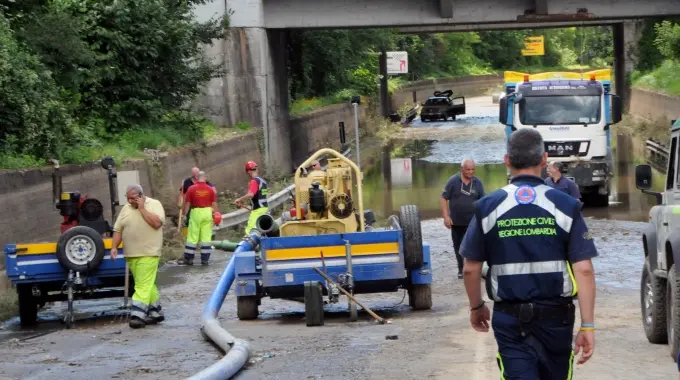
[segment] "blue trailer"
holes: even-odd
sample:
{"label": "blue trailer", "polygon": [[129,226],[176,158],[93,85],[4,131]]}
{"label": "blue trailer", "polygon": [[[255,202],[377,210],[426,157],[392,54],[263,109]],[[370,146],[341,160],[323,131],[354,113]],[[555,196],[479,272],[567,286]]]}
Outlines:
{"label": "blue trailer", "polygon": [[[308,172],[301,168],[296,174],[294,207],[277,221],[267,214],[260,217],[257,224],[263,235],[260,242],[260,252],[250,251],[236,252],[234,257],[235,279],[235,293],[237,297],[237,313],[240,320],[257,319],[262,298],[297,299],[304,298],[307,326],[323,325],[323,300],[326,296],[329,303],[338,303],[341,288],[351,294],[394,292],[405,288],[408,292],[410,306],[415,310],[431,309],[432,303],[431,287],[432,277],[430,246],[422,241],[419,210],[413,205],[401,206],[399,216],[391,216],[385,229],[372,228],[375,218],[370,210],[364,211],[361,190],[361,175],[357,166],[351,161],[332,149],[321,149],[300,166],[304,168],[323,153],[335,157],[328,160],[327,169]],[[356,319],[356,307],[354,302],[349,301],[350,314]],[[325,280],[314,268],[321,270],[334,281]],[[356,189],[352,184],[353,177],[356,181]]]}
{"label": "blue trailer", "polygon": [[[48,302],[68,301],[68,308],[63,320],[69,329],[74,320],[73,301],[80,299],[97,299],[124,296],[126,288],[130,289],[132,279],[126,276],[127,269],[124,257],[124,249],[119,247],[117,260],[110,260],[112,226],[103,217],[103,205],[98,200],[76,192],[63,192],[58,162],[53,177],[53,189],[55,205],[64,219],[61,225],[61,234],[57,242],[22,244],[13,243],[4,245],[6,274],[16,289],[18,296],[20,322],[23,327],[37,324],[37,311]],[[117,205],[115,163],[112,158],[106,156],[101,162],[102,167],[108,171],[112,216]]]}

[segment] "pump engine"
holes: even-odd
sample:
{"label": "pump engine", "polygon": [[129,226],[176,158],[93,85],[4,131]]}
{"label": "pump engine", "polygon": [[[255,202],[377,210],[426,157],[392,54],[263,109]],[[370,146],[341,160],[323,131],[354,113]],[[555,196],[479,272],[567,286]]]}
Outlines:
{"label": "pump engine", "polygon": [[[53,174],[53,193],[55,200],[55,207],[63,218],[60,228],[62,233],[76,226],[86,226],[93,229],[102,235],[112,232],[112,227],[104,217],[104,206],[100,201],[94,198],[89,198],[77,191],[67,192],[62,192],[62,179],[59,170],[59,163],[55,161],[55,170]],[[112,215],[115,214],[115,208],[118,204],[116,193],[116,187],[115,180],[117,176],[114,170],[115,164],[114,160],[110,157],[106,157],[101,162],[102,167],[108,171],[109,177],[109,186],[111,194],[111,199]]]}
{"label": "pump engine", "polygon": [[[308,172],[301,168],[301,175],[296,175],[295,186],[295,195],[292,209],[284,214],[283,221],[292,223],[285,223],[280,229],[281,236],[308,235],[335,233],[355,232],[359,230],[360,220],[353,201],[353,180],[352,169],[347,163],[340,159],[329,159],[325,170],[313,170]],[[368,210],[364,212],[365,222],[375,222],[375,217],[372,211]],[[296,215],[299,202],[300,215]],[[370,223],[365,223],[368,229]]]}

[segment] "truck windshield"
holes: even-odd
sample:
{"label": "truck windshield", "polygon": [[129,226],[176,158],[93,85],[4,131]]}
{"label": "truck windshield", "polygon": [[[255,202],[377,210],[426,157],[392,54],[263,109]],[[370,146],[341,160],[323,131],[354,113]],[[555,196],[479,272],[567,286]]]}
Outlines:
{"label": "truck windshield", "polygon": [[519,114],[521,123],[525,125],[542,125],[598,123],[601,117],[600,100],[599,96],[582,96],[552,96],[540,97],[530,96],[524,97],[519,108]]}

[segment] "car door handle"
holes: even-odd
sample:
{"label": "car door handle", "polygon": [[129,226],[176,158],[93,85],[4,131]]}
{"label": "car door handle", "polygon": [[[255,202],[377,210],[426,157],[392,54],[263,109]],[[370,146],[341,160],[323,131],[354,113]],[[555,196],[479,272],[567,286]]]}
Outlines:
{"label": "car door handle", "polygon": [[664,222],[663,224],[664,226],[668,226],[670,224],[668,222]]}

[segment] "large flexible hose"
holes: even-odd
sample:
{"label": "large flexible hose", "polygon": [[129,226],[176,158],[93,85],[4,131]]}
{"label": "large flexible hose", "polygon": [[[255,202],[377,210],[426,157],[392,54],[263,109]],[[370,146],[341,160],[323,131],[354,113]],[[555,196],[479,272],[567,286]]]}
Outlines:
{"label": "large flexible hose", "polygon": [[218,313],[235,278],[235,257],[239,252],[252,251],[260,244],[260,231],[255,231],[241,241],[237,247],[210,298],[203,312],[201,331],[204,336],[214,342],[222,350],[227,353],[221,360],[189,378],[191,380],[219,380],[230,379],[245,365],[250,355],[249,345],[247,341],[235,338],[222,327],[217,318]]}

